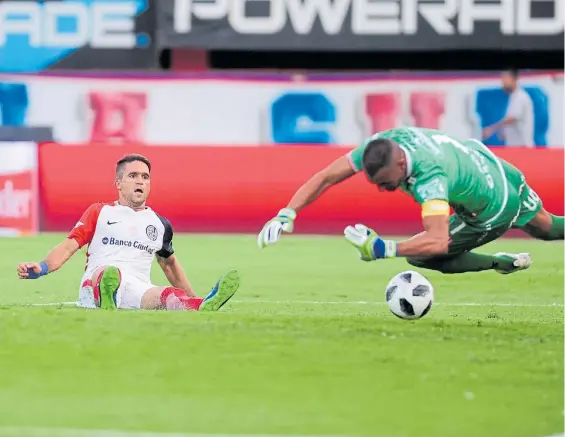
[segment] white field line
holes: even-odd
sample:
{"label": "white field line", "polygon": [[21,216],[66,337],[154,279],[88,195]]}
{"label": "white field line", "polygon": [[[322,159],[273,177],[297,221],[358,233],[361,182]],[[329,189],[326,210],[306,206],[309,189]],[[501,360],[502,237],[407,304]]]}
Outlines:
{"label": "white field line", "polygon": [[[262,304],[285,305],[365,305],[384,306],[387,302],[375,301],[303,301],[281,300],[234,300],[233,303],[248,304]],[[556,303],[550,304],[520,303],[507,303],[501,302],[483,303],[462,302],[458,303],[437,303],[433,306],[458,307],[506,307],[529,308],[564,308],[563,304]],[[37,303],[18,305],[19,306],[46,307],[53,306],[76,306],[76,302],[55,302],[51,303]]]}
{"label": "white field line", "polygon": [[[240,300],[233,303],[243,303],[247,304],[251,303],[268,304],[290,304],[325,305],[373,305],[382,306],[386,305],[386,302],[378,301],[295,301],[273,300]],[[462,303],[435,303],[434,306],[459,307],[491,307],[495,306],[504,307],[538,307],[542,308],[551,307],[562,307],[565,305],[556,303],[550,304],[540,304],[518,303],[502,303],[498,302],[486,303],[460,302]]]}
{"label": "white field line", "polygon": [[308,435],[281,435],[259,434],[217,434],[195,433],[167,433],[144,431],[110,430],[80,429],[54,428],[31,428],[9,427],[0,428],[0,437],[338,437],[336,436]]}
{"label": "white field line", "polygon": [[[288,434],[284,435],[262,434],[217,434],[195,433],[167,433],[144,431],[106,430],[58,428],[32,428],[10,427],[4,427],[0,429],[0,437],[338,437],[336,436],[310,435],[298,435]],[[565,434],[557,434],[548,437],[565,437]]]}

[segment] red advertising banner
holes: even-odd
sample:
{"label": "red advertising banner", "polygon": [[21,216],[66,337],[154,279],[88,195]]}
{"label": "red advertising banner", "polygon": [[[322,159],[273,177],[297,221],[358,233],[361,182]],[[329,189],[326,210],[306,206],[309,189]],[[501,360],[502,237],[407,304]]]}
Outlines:
{"label": "red advertising banner", "polygon": [[[116,199],[116,191],[114,185],[116,161],[128,153],[141,153],[152,161],[152,190],[148,204],[160,214],[168,218],[177,232],[259,232],[264,223],[284,207],[297,188],[316,172],[350,149],[319,146],[242,147],[114,146],[102,145],[73,146],[50,144],[42,144],[39,151],[40,191],[43,231],[67,231],[73,227],[84,210],[93,202]],[[381,193],[373,186],[367,183],[362,175],[358,175],[329,190],[314,204],[308,207],[300,214],[296,224],[296,232],[341,233],[347,224],[365,223],[384,233],[407,234],[421,230],[420,208],[412,199],[403,193]],[[512,163],[524,172],[530,185],[537,191],[549,212],[564,214],[564,149],[493,148],[496,154]]]}
{"label": "red advertising banner", "polygon": [[0,142],[0,149],[0,190],[0,236],[16,236],[35,234],[38,230],[38,198],[37,175],[37,148],[34,143],[18,142]]}
{"label": "red advertising banner", "polygon": [[35,170],[26,170],[21,172],[12,174],[0,174],[0,234],[12,236],[33,234],[37,232],[37,212],[36,179]]}

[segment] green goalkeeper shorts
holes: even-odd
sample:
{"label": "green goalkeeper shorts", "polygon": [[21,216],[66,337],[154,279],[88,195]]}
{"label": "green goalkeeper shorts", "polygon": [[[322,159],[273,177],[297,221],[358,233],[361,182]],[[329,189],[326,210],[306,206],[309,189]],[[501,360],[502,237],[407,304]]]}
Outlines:
{"label": "green goalkeeper shorts", "polygon": [[488,230],[470,224],[461,217],[455,214],[450,217],[449,229],[450,237],[448,255],[454,255],[468,251],[498,239],[510,229],[522,228],[533,219],[542,207],[542,201],[532,188],[523,181],[514,192],[514,198],[509,199],[509,204],[519,205],[518,209],[510,209],[509,213],[502,215],[507,219],[492,229]]}

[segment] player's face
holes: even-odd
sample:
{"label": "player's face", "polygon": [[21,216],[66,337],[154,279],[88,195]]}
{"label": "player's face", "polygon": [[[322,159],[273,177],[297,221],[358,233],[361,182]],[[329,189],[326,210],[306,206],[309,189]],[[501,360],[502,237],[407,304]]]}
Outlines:
{"label": "player's face", "polygon": [[122,177],[116,183],[121,198],[129,205],[136,207],[140,207],[144,205],[150,192],[150,176],[149,169],[146,164],[140,161],[137,161],[125,164]]}
{"label": "player's face", "polygon": [[405,167],[400,163],[394,163],[380,170],[371,181],[373,183],[377,185],[380,191],[388,191],[392,192],[398,189],[405,175]]}
{"label": "player's face", "polygon": [[514,90],[516,86],[516,80],[511,73],[503,73],[502,76],[502,86],[503,88],[506,92],[510,92]]}
{"label": "player's face", "polygon": [[407,162],[404,154],[399,147],[395,148],[393,158],[391,163],[377,172],[373,178],[369,178],[369,181],[377,185],[380,191],[389,191],[391,192],[397,190],[406,176]]}

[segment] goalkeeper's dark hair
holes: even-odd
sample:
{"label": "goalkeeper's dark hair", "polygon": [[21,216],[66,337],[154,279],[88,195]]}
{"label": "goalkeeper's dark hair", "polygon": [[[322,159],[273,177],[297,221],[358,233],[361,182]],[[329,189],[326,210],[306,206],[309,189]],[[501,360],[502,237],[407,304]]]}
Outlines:
{"label": "goalkeeper's dark hair", "polygon": [[117,179],[121,179],[123,175],[124,168],[126,164],[134,162],[141,162],[147,165],[150,174],[151,172],[151,164],[148,158],[142,155],[138,154],[129,154],[120,159],[116,164],[116,175]]}
{"label": "goalkeeper's dark hair", "polygon": [[393,140],[387,139],[374,139],[368,143],[363,154],[362,163],[364,170],[369,179],[373,179],[378,172],[389,165],[392,159],[395,143]]}

